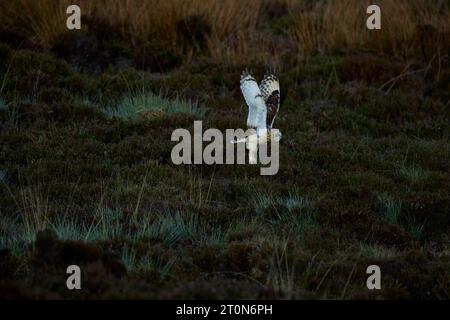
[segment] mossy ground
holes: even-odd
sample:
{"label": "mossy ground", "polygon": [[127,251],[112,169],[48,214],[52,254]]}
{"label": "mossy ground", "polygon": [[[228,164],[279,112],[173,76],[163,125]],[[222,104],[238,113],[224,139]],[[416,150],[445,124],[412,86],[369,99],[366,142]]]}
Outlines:
{"label": "mossy ground", "polygon": [[[171,161],[171,132],[177,128],[193,129],[193,121],[202,118],[204,128],[244,128],[247,111],[239,90],[239,74],[246,67],[252,68],[260,79],[266,65],[225,64],[200,55],[187,65],[176,56],[159,51],[146,60],[144,50],[163,50],[155,45],[130,50],[125,40],[117,36],[99,42],[95,27],[86,33],[62,34],[54,48],[26,47],[5,40],[0,43],[0,216],[0,297],[14,298],[349,298],[450,299],[450,105],[449,54],[437,64],[411,58],[399,59],[375,52],[333,53],[310,55],[288,60],[279,74],[284,102],[275,125],[284,133],[280,149],[280,171],[274,176],[260,176],[258,165],[208,165],[174,166]],[[184,103],[168,112],[159,109],[143,116],[121,117],[107,111],[141,93],[160,95],[170,103]],[[83,272],[82,291],[68,291],[65,284],[67,265],[79,264]],[[382,290],[370,291],[366,288],[366,268],[375,263],[382,269]],[[162,63],[159,73],[150,72],[146,64]],[[186,100],[202,108],[202,113],[190,112]],[[416,72],[405,74],[405,65]]]}

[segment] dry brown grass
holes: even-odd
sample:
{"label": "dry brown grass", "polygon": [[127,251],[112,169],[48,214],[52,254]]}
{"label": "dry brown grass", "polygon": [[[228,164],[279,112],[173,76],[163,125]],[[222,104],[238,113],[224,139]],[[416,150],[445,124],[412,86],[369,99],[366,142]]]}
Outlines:
{"label": "dry brown grass", "polygon": [[36,0],[32,1],[22,0],[16,0],[9,3],[4,3],[0,5],[0,16],[3,24],[9,27],[18,27],[29,30],[35,35],[36,39],[41,41],[43,44],[47,44],[58,34],[66,28],[66,21],[67,17],[66,12],[66,8],[71,4],[69,0],[52,1],[44,0]]}
{"label": "dry brown grass", "polygon": [[[16,0],[11,4],[1,6],[0,17],[7,25],[18,24],[30,28],[43,45],[51,45],[56,36],[65,30],[66,9],[69,4],[77,4],[81,6],[83,15],[90,15],[104,19],[117,28],[122,34],[135,43],[139,43],[143,38],[155,37],[166,45],[176,49],[180,49],[180,36],[177,30],[177,23],[189,17],[199,16],[212,28],[208,36],[206,54],[221,61],[233,63],[256,62],[270,62],[274,65],[281,64],[280,47],[275,35],[268,33],[263,19],[266,0],[246,0],[245,3],[239,0],[99,0],[94,1],[80,0]],[[342,50],[367,49],[403,55],[409,55],[418,51],[422,26],[436,31],[444,36],[438,37],[438,45],[448,46],[450,26],[450,18],[449,5],[441,1],[415,0],[381,0],[377,2],[382,7],[382,31],[369,31],[366,27],[366,8],[371,2],[367,0],[334,0],[313,2],[301,0],[278,0],[285,3],[290,17],[282,39],[293,42],[298,53],[320,52],[332,50]],[[183,53],[189,62],[195,52],[182,47]]]}
{"label": "dry brown grass", "polygon": [[221,39],[213,36],[209,38],[208,45],[209,55],[216,61],[220,61],[228,65],[244,65],[259,64],[280,70],[286,62],[286,55],[290,55],[290,59],[295,59],[296,53],[293,46],[289,46],[289,42],[284,39],[279,39],[270,34],[258,32],[239,31],[225,39]]}
{"label": "dry brown grass", "polygon": [[405,55],[409,54],[416,49],[421,27],[428,26],[443,34],[450,30],[450,13],[447,5],[446,10],[441,10],[446,6],[438,1],[434,2],[423,0],[412,1],[408,0],[381,0],[376,3],[381,7],[382,25],[382,30],[371,31],[366,28],[366,8],[373,2],[357,0],[331,0],[324,3],[318,3],[312,8],[306,11],[297,6],[291,6],[291,13],[295,17],[289,29],[289,35],[297,44],[300,50],[308,52],[342,49],[374,49],[381,52],[395,53]]}
{"label": "dry brown grass", "polygon": [[80,0],[17,0],[10,6],[5,6],[4,18],[8,20],[18,17],[15,23],[20,22],[32,29],[35,33],[44,43],[48,43],[59,33],[65,30],[65,21],[67,17],[65,10],[70,4],[76,4],[80,6],[84,16],[93,15],[105,19],[115,26],[119,26],[124,35],[140,37],[138,36],[155,34],[173,42],[177,41],[175,27],[177,22],[187,17],[194,15],[202,16],[210,25],[215,36],[222,38],[231,33],[244,29],[255,28],[261,7],[262,2],[258,0],[247,0],[243,6],[241,2],[234,0],[214,0],[210,1],[198,0],[101,0],[92,1]]}

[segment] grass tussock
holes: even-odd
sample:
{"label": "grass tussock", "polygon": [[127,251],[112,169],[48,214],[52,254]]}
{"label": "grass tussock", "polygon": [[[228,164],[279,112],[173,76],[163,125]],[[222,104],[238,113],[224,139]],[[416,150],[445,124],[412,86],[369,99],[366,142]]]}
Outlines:
{"label": "grass tussock", "polygon": [[117,106],[106,108],[105,112],[108,117],[132,120],[157,118],[176,114],[193,116],[197,119],[201,119],[204,115],[205,112],[203,108],[192,102],[177,98],[171,100],[163,98],[150,92],[136,92],[135,94],[127,95],[119,102]]}

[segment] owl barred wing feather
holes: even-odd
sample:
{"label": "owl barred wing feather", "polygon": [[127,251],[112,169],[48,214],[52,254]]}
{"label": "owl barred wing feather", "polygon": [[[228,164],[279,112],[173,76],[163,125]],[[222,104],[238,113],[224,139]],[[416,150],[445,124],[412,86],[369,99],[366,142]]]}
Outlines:
{"label": "owl barred wing feather", "polygon": [[270,75],[265,75],[260,85],[260,89],[267,108],[267,124],[269,128],[272,128],[275,118],[279,110],[280,104],[280,90],[279,81],[277,77],[272,74],[268,74]]}
{"label": "owl barred wing feather", "polygon": [[254,128],[258,130],[266,128],[267,114],[267,110],[265,102],[259,86],[258,85],[255,79],[248,71],[244,71],[241,76],[240,85],[241,90],[247,105],[248,105],[249,109],[247,121],[247,126],[250,128]]}
{"label": "owl barred wing feather", "polygon": [[[265,75],[259,87],[254,77],[246,70],[241,74],[240,87],[245,100],[249,108],[247,122],[247,126],[257,130],[257,134],[252,136],[257,136],[257,143],[274,140],[275,141],[280,141],[281,137],[281,133],[276,129],[272,129],[273,124],[280,107],[280,89],[279,82],[276,76],[272,74]],[[238,143],[245,142],[247,149],[249,148],[248,144],[252,142],[247,138],[231,141],[231,143]],[[269,123],[269,130],[267,130],[267,126]]]}

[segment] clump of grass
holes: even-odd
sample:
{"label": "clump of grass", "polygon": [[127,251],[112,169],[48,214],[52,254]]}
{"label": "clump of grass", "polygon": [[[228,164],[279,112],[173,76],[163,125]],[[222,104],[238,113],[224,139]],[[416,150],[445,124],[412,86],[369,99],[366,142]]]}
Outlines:
{"label": "clump of grass", "polygon": [[172,268],[176,260],[175,258],[171,258],[167,261],[165,261],[159,257],[157,257],[153,259],[147,255],[142,258],[139,261],[137,265],[137,269],[140,271],[156,271],[160,279],[164,279],[169,275]]}
{"label": "clump of grass", "polygon": [[18,235],[10,234],[0,235],[0,250],[6,249],[11,251],[11,253],[17,256],[18,256],[26,250],[29,243],[29,241],[22,236]]}
{"label": "clump of grass", "polygon": [[98,207],[95,211],[94,217],[95,219],[95,227],[91,229],[90,239],[103,240],[114,239],[120,236],[122,230],[120,220],[122,214],[121,210],[117,209],[113,209],[105,207]]}
{"label": "clump of grass", "polygon": [[0,250],[5,249],[10,250],[14,254],[19,255],[25,249],[29,242],[27,235],[23,230],[21,224],[21,217],[12,217],[8,215],[3,215],[3,213],[0,217]]}
{"label": "clump of grass", "polygon": [[361,257],[371,259],[391,259],[396,257],[400,254],[399,253],[395,248],[391,248],[379,245],[370,245],[361,242],[359,250],[360,250]]}
{"label": "clump of grass", "polygon": [[402,167],[399,171],[400,175],[412,183],[415,184],[419,182],[423,181],[429,178],[430,173],[427,171],[417,166],[413,166],[409,167]]}
{"label": "clump of grass", "polygon": [[295,290],[295,269],[289,261],[287,251],[287,244],[286,242],[282,248],[276,248],[270,262],[270,266],[266,281],[267,285],[268,284],[275,290],[276,294],[286,299],[290,299],[294,298]]}
{"label": "clump of grass", "polygon": [[128,246],[124,246],[122,250],[121,260],[123,264],[126,268],[128,272],[141,272],[156,271],[160,278],[160,279],[164,279],[169,275],[170,271],[176,260],[175,258],[172,258],[167,261],[163,261],[162,259],[158,257],[154,259],[148,255],[143,256],[139,257],[136,251]]}
{"label": "clump of grass", "polygon": [[92,220],[87,223],[67,214],[57,217],[55,221],[49,221],[49,225],[53,231],[57,234],[60,239],[65,240],[88,241],[104,241],[116,239],[122,235],[122,228],[123,226],[120,220],[122,216],[122,211],[118,209],[113,209],[99,206],[94,209],[94,214]]}
{"label": "clump of grass", "polygon": [[293,194],[289,193],[289,195],[285,197],[283,197],[277,198],[276,202],[279,204],[283,205],[290,210],[296,209],[304,209],[311,208],[311,202],[307,199],[296,194]]}
{"label": "clump of grass", "polygon": [[252,216],[252,217],[244,216],[237,220],[233,221],[226,230],[225,239],[228,241],[232,241],[236,239],[241,239],[243,238],[248,239],[252,239],[256,236],[260,234],[261,228],[260,222],[257,217]]}
{"label": "clump of grass", "polygon": [[290,213],[286,215],[285,219],[286,223],[291,223],[291,230],[296,233],[301,235],[304,231],[315,227],[317,224],[314,214],[310,212],[300,213],[288,212]]}
{"label": "clump of grass", "polygon": [[159,234],[167,245],[172,245],[182,239],[194,241],[197,239],[198,231],[198,219],[196,215],[192,214],[184,218],[178,211],[174,214],[166,214],[160,215],[158,220],[156,224],[159,228]]}
{"label": "clump of grass", "polygon": [[49,222],[51,229],[55,232],[59,239],[63,240],[80,241],[85,241],[90,240],[89,237],[91,234],[90,229],[82,222],[76,219],[75,217],[71,216],[64,215],[57,218],[55,222]]}
{"label": "clump of grass", "polygon": [[49,201],[48,196],[44,196],[39,188],[30,187],[21,189],[18,198],[14,195],[8,185],[5,184],[5,188],[9,193],[16,205],[19,213],[15,218],[1,214],[0,217],[0,247],[9,249],[14,253],[18,255],[24,251],[28,245],[34,241],[38,232],[44,230],[50,225],[49,214]]}
{"label": "clump of grass", "polygon": [[204,206],[209,204],[211,200],[211,188],[213,184],[214,178],[214,174],[211,175],[209,182],[204,181],[201,176],[191,172],[191,170],[189,167],[189,191],[186,197],[186,202],[190,203],[194,208],[198,209],[202,209]]}
{"label": "clump of grass", "polygon": [[138,229],[127,235],[127,239],[137,242],[143,239],[158,241],[169,247],[174,246],[181,242],[189,242],[209,245],[214,244],[223,244],[225,240],[225,232],[218,226],[209,224],[199,219],[198,214],[193,212],[187,213],[183,213],[179,211],[164,210],[153,216],[144,216],[136,218],[135,225]]}
{"label": "clump of grass", "polygon": [[420,224],[416,222],[416,219],[412,216],[407,216],[405,220],[405,227],[406,229],[415,240],[420,239],[421,235],[422,235],[424,227],[424,224]]}
{"label": "clump of grass", "polygon": [[13,251],[14,248],[17,248],[18,244],[23,239],[18,239],[17,235],[15,236],[16,231],[18,226],[16,219],[10,218],[12,217],[2,215],[0,221],[0,249],[9,249]]}
{"label": "clump of grass", "polygon": [[[27,198],[23,204],[20,219],[14,224],[6,217],[0,218],[0,231],[1,245],[5,247],[24,247],[35,239],[37,232],[48,228],[54,231],[60,240],[68,240],[88,242],[109,241],[120,239],[125,239],[133,243],[137,243],[143,240],[152,240],[160,242],[169,247],[176,246],[182,242],[188,242],[206,245],[222,245],[225,241],[225,233],[219,226],[200,221],[197,213],[183,214],[179,211],[173,212],[166,210],[153,216],[142,216],[135,218],[122,219],[124,213],[118,208],[110,208],[99,206],[94,209],[92,218],[89,222],[72,216],[68,213],[51,218],[48,211],[48,198],[44,198],[40,192],[24,191],[23,196]],[[15,230],[20,230],[20,236],[13,237]],[[128,228],[131,223],[132,228]]]}
{"label": "clump of grass", "polygon": [[291,193],[287,196],[274,198],[260,193],[257,193],[253,200],[253,205],[256,211],[259,215],[263,214],[266,210],[271,208],[275,212],[277,217],[275,220],[271,220],[271,223],[278,225],[280,224],[289,226],[291,231],[297,234],[301,234],[306,230],[315,226],[316,222],[314,213],[314,209],[311,201],[304,197]]}
{"label": "clump of grass", "polygon": [[261,213],[266,209],[270,207],[274,203],[272,198],[266,195],[261,193],[257,193],[254,197],[252,201],[253,201],[253,206],[255,209],[257,213]]}
{"label": "clump of grass", "polygon": [[122,250],[121,260],[127,271],[133,271],[137,263],[137,256],[136,251],[131,249],[127,246],[124,246]]}
{"label": "clump of grass", "polygon": [[123,98],[121,102],[115,107],[110,107],[105,109],[106,115],[111,118],[118,118],[132,120],[136,121],[140,117],[147,118],[151,118],[177,114],[184,114],[191,115],[197,118],[201,118],[204,116],[205,110],[196,103],[191,102],[178,98],[170,100],[161,97],[150,92],[142,92],[129,95]]}
{"label": "clump of grass", "polygon": [[49,200],[48,196],[44,196],[41,191],[42,190],[31,188],[25,188],[21,190],[22,205],[21,212],[22,223],[24,230],[25,239],[30,242],[34,241],[36,235],[38,231],[44,230],[49,224]]}
{"label": "clump of grass", "polygon": [[282,221],[290,224],[292,231],[298,234],[302,234],[306,230],[311,228],[315,226],[316,224],[313,205],[312,205],[311,201],[306,198],[299,196],[295,194],[290,194],[286,197],[278,198],[277,203],[285,206],[288,210],[288,212],[284,214]]}
{"label": "clump of grass", "polygon": [[300,196],[296,194],[290,193],[286,196],[280,197],[272,197],[263,193],[257,193],[253,199],[253,205],[257,212],[269,208],[270,206],[274,206],[278,205],[286,207],[289,210],[298,209],[302,210],[303,209],[307,209],[312,207],[311,201],[304,197]]}
{"label": "clump of grass", "polygon": [[424,228],[424,224],[418,224],[414,217],[406,214],[402,216],[401,214],[402,206],[402,202],[391,197],[387,196],[381,196],[379,198],[381,202],[384,216],[388,222],[392,224],[396,224],[400,226],[405,230],[415,239],[419,239],[421,236]]}
{"label": "clump of grass", "polygon": [[379,199],[381,203],[383,210],[384,217],[385,217],[388,222],[394,224],[398,224],[400,216],[402,204],[400,200],[393,199],[392,197],[386,196],[380,196]]}
{"label": "clump of grass", "polygon": [[182,214],[178,211],[173,214],[169,212],[160,215],[153,225],[157,228],[158,236],[167,245],[172,246],[181,240],[207,244],[218,244],[224,242],[224,234],[220,228],[214,227],[210,228],[204,223],[199,220],[198,215],[193,213],[189,214]]}
{"label": "clump of grass", "polygon": [[57,234],[58,238],[63,240],[86,241],[102,241],[113,240],[120,236],[121,226],[118,222],[117,217],[119,211],[113,210],[106,208],[99,208],[94,212],[94,216],[90,224],[70,216],[65,215],[57,218],[56,221],[49,221],[49,225],[53,231]]}

